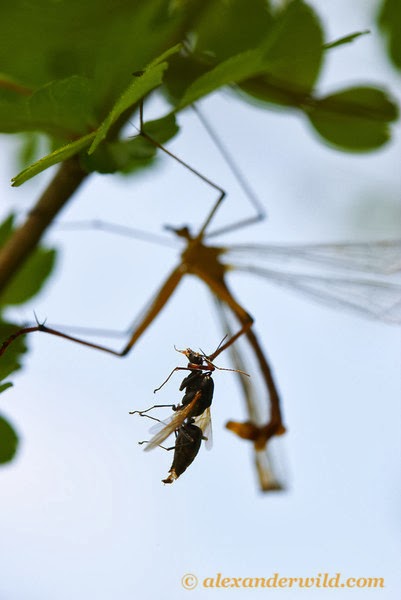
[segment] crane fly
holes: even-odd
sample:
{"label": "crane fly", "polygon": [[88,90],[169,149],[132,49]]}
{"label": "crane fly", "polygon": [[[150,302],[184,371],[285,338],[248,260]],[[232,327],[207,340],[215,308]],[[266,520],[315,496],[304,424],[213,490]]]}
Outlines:
{"label": "crane fly", "polygon": [[[230,421],[227,427],[240,437],[251,442],[254,447],[260,486],[262,490],[278,489],[270,470],[265,448],[270,439],[285,432],[278,390],[269,361],[253,327],[253,318],[234,296],[227,282],[227,275],[235,271],[254,274],[280,286],[290,288],[321,302],[357,312],[362,315],[388,322],[401,322],[401,286],[386,280],[400,265],[399,254],[401,245],[399,240],[374,242],[286,246],[255,244],[228,246],[209,245],[209,240],[221,233],[231,232],[264,219],[264,210],[227,150],[218,139],[203,116],[197,111],[205,126],[256,212],[253,217],[210,232],[214,218],[226,195],[222,188],[166,149],[147,134],[144,128],[141,108],[139,134],[177,161],[218,192],[217,199],[197,232],[192,233],[189,227],[168,228],[184,245],[179,262],[172,270],[146,308],[140,321],[133,324],[128,328],[129,339],[122,349],[118,350],[76,337],[39,323],[35,326],[23,328],[5,340],[0,350],[0,357],[17,336],[38,331],[61,337],[120,357],[127,355],[164,307],[186,274],[195,276],[206,284],[212,294],[243,328],[265,386],[264,397],[247,392],[248,419],[244,422]],[[294,261],[299,265],[333,269],[334,276],[284,271],[257,265],[255,261],[272,261],[287,265]],[[97,222],[101,229],[131,236],[137,234],[128,227]],[[383,275],[382,279],[369,279],[369,273]],[[270,415],[262,420],[259,416],[267,410]],[[348,276],[337,275],[339,270],[348,272]],[[74,328],[82,333],[86,328]]]}

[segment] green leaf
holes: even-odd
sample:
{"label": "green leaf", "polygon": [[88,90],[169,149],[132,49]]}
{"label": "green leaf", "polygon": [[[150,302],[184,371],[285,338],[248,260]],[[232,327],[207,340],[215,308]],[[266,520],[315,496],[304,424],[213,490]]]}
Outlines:
{"label": "green leaf", "polygon": [[14,457],[16,453],[18,444],[18,437],[15,431],[8,421],[7,421],[0,415],[0,465],[11,461]]}
{"label": "green leaf", "polygon": [[17,187],[48,168],[73,156],[81,151],[90,145],[97,132],[93,132],[61,147],[37,161],[22,171],[12,179],[12,186]]}
{"label": "green leaf", "polygon": [[73,76],[65,80],[53,81],[36,90],[30,97],[23,97],[7,90],[1,90],[0,97],[0,131],[7,133],[26,131],[39,131],[65,138],[84,133],[95,124],[92,105],[93,101],[92,84],[88,79],[80,76]]}
{"label": "green leaf", "polygon": [[14,215],[11,214],[11,215],[4,220],[0,225],[0,248],[1,248],[10,236],[13,230],[14,222]]}
{"label": "green leaf", "polygon": [[227,2],[217,2],[205,3],[205,9],[201,13],[199,21],[194,28],[195,37],[194,48],[195,54],[202,54],[206,57],[211,57],[220,61],[257,47],[266,37],[274,21],[270,10],[269,3],[265,0],[253,0],[249,2],[242,0],[231,0]]}
{"label": "green leaf", "polygon": [[13,387],[13,384],[10,382],[6,382],[8,383],[0,384],[0,394],[11,387]]}
{"label": "green leaf", "polygon": [[20,135],[21,143],[18,153],[18,165],[22,168],[28,166],[40,155],[39,150],[40,145],[41,141],[41,136],[33,132],[27,132]]}
{"label": "green leaf", "polygon": [[387,50],[390,58],[396,68],[401,69],[401,4],[400,0],[384,0],[381,11],[378,17],[379,24],[387,38]]}
{"label": "green leaf", "polygon": [[48,250],[38,247],[31,254],[11,280],[10,282],[0,294],[0,305],[11,305],[22,304],[39,292],[53,268],[55,263],[56,253],[54,250]]}
{"label": "green leaf", "polygon": [[99,127],[95,138],[89,150],[89,154],[93,153],[99,145],[102,140],[106,137],[111,127],[123,113],[130,109],[147,94],[162,83],[163,75],[169,64],[164,60],[179,50],[181,46],[177,45],[165,52],[159,57],[150,63],[150,65],[145,69],[141,75],[135,76],[133,80],[130,84],[123,92],[103,122]]}
{"label": "green leaf", "polygon": [[[82,155],[81,160],[85,168],[89,171],[97,171],[103,173],[112,173],[116,171],[127,173],[150,166],[157,153],[157,146],[138,134],[138,135],[131,139],[101,144],[93,154],[89,155]],[[175,136],[178,130],[173,113],[162,118],[145,123],[144,126],[144,131],[157,142],[161,144],[165,143]]]}
{"label": "green leaf", "polygon": [[321,25],[318,17],[311,7],[300,0],[295,0],[288,4],[280,15],[268,38],[261,47],[264,51],[264,60],[266,64],[266,72],[280,82],[289,82],[291,88],[296,86],[305,93],[312,90],[320,70],[323,52],[323,34]]}
{"label": "green leaf", "polygon": [[343,45],[348,44],[353,42],[360,37],[371,33],[370,30],[363,30],[365,31],[356,32],[349,34],[334,41],[323,45],[324,50],[335,48]]}
{"label": "green leaf", "polygon": [[236,83],[246,92],[266,101],[295,104],[299,104],[299,98],[308,94],[314,85],[320,69],[323,51],[322,47],[323,35],[319,21],[314,11],[300,0],[296,0],[286,6],[276,19],[259,45],[255,48],[229,58],[202,75],[189,86],[178,105],[177,110],[181,109],[224,85]]}
{"label": "green leaf", "polygon": [[216,90],[222,86],[241,81],[263,71],[264,67],[262,59],[262,52],[259,48],[239,54],[224,61],[200,77],[189,86],[180,102],[178,103],[177,110],[180,110],[192,104],[202,97]]}
{"label": "green leaf", "polygon": [[370,151],[378,148],[388,141],[390,134],[388,125],[398,117],[398,108],[383,90],[367,86],[350,88],[318,100],[306,111],[310,121],[319,134],[331,144],[344,150],[355,151]]}
{"label": "green leaf", "polygon": [[29,109],[32,121],[43,123],[43,130],[48,131],[52,127],[58,134],[64,132],[68,135],[83,134],[95,126],[95,119],[93,111],[93,85],[89,79],[81,76],[74,75],[66,79],[51,82],[36,91],[29,99]]}
{"label": "green leaf", "polygon": [[[8,284],[0,294],[0,306],[16,305],[25,302],[38,292],[42,287],[46,279],[50,273],[54,265],[55,259],[55,251],[37,247],[30,255]],[[9,217],[2,226],[0,230],[0,240],[4,243],[11,234],[10,223],[13,224],[13,219]],[[7,235],[4,235],[4,231],[7,231]]]}
{"label": "green leaf", "polygon": [[[20,369],[21,367],[21,359],[23,354],[28,350],[23,336],[22,336],[15,339],[7,348],[0,358],[0,381],[2,381],[12,373]],[[0,348],[5,341],[9,339],[11,335],[18,331],[21,328],[13,324],[0,321]],[[13,385],[8,382],[2,383],[2,391]]]}
{"label": "green leaf", "polygon": [[98,172],[104,174],[113,173],[119,171],[126,173],[148,166],[152,163],[156,155],[156,147],[140,136],[130,140],[121,140],[113,142],[104,142],[91,154],[82,154],[81,159],[82,166],[89,172]]}
{"label": "green leaf", "polygon": [[303,2],[297,0],[288,5],[280,15],[268,38],[263,45],[264,59],[266,66],[265,72],[240,83],[240,88],[258,100],[265,102],[298,107],[302,105],[310,94],[317,79],[320,70],[323,53],[323,35],[321,26],[317,16],[311,8]]}
{"label": "green leaf", "polygon": [[173,113],[169,113],[169,114],[163,117],[156,120],[149,121],[145,123],[143,128],[145,133],[146,133],[156,141],[160,144],[164,144],[174,137],[178,132],[179,128],[176,122],[175,116]]}
{"label": "green leaf", "polygon": [[170,0],[124,0],[112,3],[108,0],[37,0],[30,2],[23,0],[0,3],[0,61],[1,69],[15,79],[34,89],[56,79],[62,79],[75,75],[93,78],[96,107],[104,114],[124,88],[132,71],[141,69],[166,48],[179,41],[182,35],[186,9],[177,2],[175,7]]}

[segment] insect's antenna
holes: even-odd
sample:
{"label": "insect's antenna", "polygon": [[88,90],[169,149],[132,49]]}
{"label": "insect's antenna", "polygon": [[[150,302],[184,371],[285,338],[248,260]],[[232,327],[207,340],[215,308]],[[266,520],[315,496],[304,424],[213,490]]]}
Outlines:
{"label": "insect's antenna", "polygon": [[266,218],[266,211],[260,200],[231,154],[227,148],[223,143],[208,120],[198,106],[193,103],[192,108],[215,145],[218,149],[223,159],[228,166],[231,172],[256,212],[254,216],[247,219],[237,222],[214,231],[208,234],[207,237],[211,237],[219,234],[228,232],[262,221]]}
{"label": "insect's antenna", "polygon": [[[244,371],[237,368],[236,369],[226,368],[220,367],[214,364],[208,357],[202,349],[200,349],[200,351],[202,355],[205,359],[208,364],[216,370],[230,371],[239,373],[248,377],[250,377],[250,375]],[[217,349],[216,348],[216,353],[217,351],[224,340],[227,336],[227,334],[220,343]]]}
{"label": "insect's antenna", "polygon": [[245,376],[250,377],[250,374],[246,373],[246,372],[239,369],[227,368],[220,367],[211,362],[212,361],[207,360],[208,363],[213,366],[213,368],[220,371],[224,371],[235,372],[241,374]]}
{"label": "insect's antenna", "polygon": [[218,352],[222,345],[225,340],[227,339],[228,335],[229,334],[226,334],[219,343],[214,353],[213,353],[214,355],[217,351]]}

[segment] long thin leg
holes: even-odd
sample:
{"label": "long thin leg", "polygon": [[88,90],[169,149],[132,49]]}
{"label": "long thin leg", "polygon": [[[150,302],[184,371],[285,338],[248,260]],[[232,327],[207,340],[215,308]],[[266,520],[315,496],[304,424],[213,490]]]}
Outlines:
{"label": "long thin leg", "polygon": [[66,334],[54,329],[47,327],[43,324],[38,324],[37,326],[24,328],[18,331],[5,340],[0,348],[0,356],[4,353],[13,341],[22,335],[38,331],[57,336],[80,344],[95,349],[120,357],[127,355],[136,342],[154,320],[165,305],[182,279],[183,271],[179,265],[169,276],[161,287],[139,324],[135,329],[126,345],[120,351]]}
{"label": "long thin leg", "polygon": [[[244,323],[242,328],[235,334],[231,337],[229,339],[225,344],[221,346],[212,354],[207,357],[208,360],[212,361],[221,353],[232,345],[238,338],[247,333],[250,329],[253,323],[253,318]],[[228,370],[238,372],[238,369],[225,369],[219,367],[215,367],[216,369],[221,370]],[[248,375],[246,372],[240,371],[244,375]]]}
{"label": "long thin leg", "polygon": [[224,199],[226,195],[226,191],[217,184],[194,168],[176,155],[171,152],[156,140],[150,136],[144,131],[143,114],[143,103],[141,103],[139,108],[140,122],[140,126],[139,135],[146,139],[156,147],[172,158],[210,186],[219,192],[219,196],[205,220],[201,228],[196,237],[198,239],[202,239],[207,228]]}
{"label": "long thin leg", "polygon": [[175,367],[161,385],[153,390],[153,393],[155,393],[161,389],[170,379],[175,372],[177,371],[184,370],[191,370],[189,371],[198,370],[200,369],[192,369],[188,367],[183,367],[177,366],[179,367]]}
{"label": "long thin leg", "polygon": [[[259,480],[260,487],[263,492],[282,490],[286,488],[285,487],[281,473],[276,469],[274,457],[269,446],[263,450],[254,452],[254,460],[255,466]],[[257,392],[250,379],[240,376],[238,380],[244,397],[249,418],[249,421],[258,425],[263,423],[264,417],[261,413]],[[230,332],[231,329],[223,303],[218,297],[212,295],[218,314],[223,326],[223,330]],[[239,371],[244,371],[247,367],[239,348],[235,345],[232,345],[229,350],[235,368]],[[263,413],[266,412],[262,409]]]}
{"label": "long thin leg", "polygon": [[[151,415],[147,413],[155,408],[171,408],[176,411],[176,405],[172,404],[163,404],[161,405],[154,405],[149,408],[142,411],[138,410],[132,411],[129,412],[130,415],[138,414],[142,417],[145,417],[157,422],[160,423],[164,424],[162,420]],[[137,442],[141,444],[146,442]]]}
{"label": "long thin leg", "polygon": [[[251,423],[242,424],[233,422],[229,423],[229,429],[236,433],[241,437],[253,441],[257,450],[263,449],[269,439],[275,435],[282,435],[285,431],[281,414],[280,399],[278,392],[270,366],[260,346],[256,336],[251,327],[248,327],[246,334],[248,340],[255,353],[261,372],[269,392],[270,414],[270,419],[265,426],[259,427]],[[207,284],[211,291],[227,305],[232,311],[240,323],[244,326],[254,322],[252,318],[234,298],[225,281],[214,278],[205,272],[194,268],[193,272]],[[220,353],[226,344],[217,351]]]}
{"label": "long thin leg", "polygon": [[226,146],[223,143],[206,117],[197,105],[192,105],[192,108],[215,145],[218,149],[223,159],[228,166],[231,172],[256,212],[254,216],[225,226],[212,232],[208,233],[205,237],[210,238],[220,234],[226,233],[252,225],[262,221],[266,218],[266,212],[258,197]]}
{"label": "long thin leg", "polygon": [[158,419],[156,419],[150,415],[146,414],[150,411],[156,408],[173,408],[173,411],[176,405],[172,404],[156,404],[147,409],[141,411],[141,410],[130,411],[129,414],[133,415],[134,414],[138,414],[141,416],[146,416],[147,418],[151,418],[160,422],[162,422]]}

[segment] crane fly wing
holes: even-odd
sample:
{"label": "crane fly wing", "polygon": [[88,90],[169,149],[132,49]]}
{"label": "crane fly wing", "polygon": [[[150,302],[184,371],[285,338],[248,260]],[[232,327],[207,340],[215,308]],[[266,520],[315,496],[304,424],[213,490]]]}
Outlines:
{"label": "crane fly wing", "polygon": [[275,264],[279,263],[292,266],[315,267],[323,266],[338,270],[373,273],[380,275],[389,275],[401,270],[401,239],[366,242],[335,243],[327,244],[270,245],[260,244],[241,244],[228,247],[224,253],[236,260],[248,259],[266,261]]}
{"label": "crane fly wing", "polygon": [[144,450],[147,451],[151,450],[155,448],[161,444],[175,431],[179,429],[191,412],[199,399],[201,392],[198,392],[194,397],[192,401],[181,409],[176,411],[169,422],[157,433],[151,439],[147,444]]}
{"label": "crane fly wing", "polygon": [[278,271],[248,265],[232,267],[233,270],[251,273],[266,279],[275,284],[292,289],[320,302],[335,307],[358,312],[366,317],[380,320],[389,323],[401,323],[401,285],[384,281],[363,279],[353,279],[334,277],[328,277],[290,273],[282,273]]}
{"label": "crane fly wing", "polygon": [[212,423],[211,419],[210,406],[199,416],[195,417],[194,424],[199,427],[202,431],[203,435],[205,439],[205,445],[206,449],[210,450],[212,448],[213,442]]}

